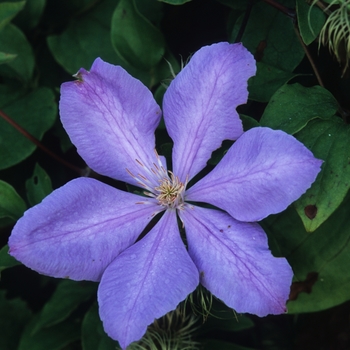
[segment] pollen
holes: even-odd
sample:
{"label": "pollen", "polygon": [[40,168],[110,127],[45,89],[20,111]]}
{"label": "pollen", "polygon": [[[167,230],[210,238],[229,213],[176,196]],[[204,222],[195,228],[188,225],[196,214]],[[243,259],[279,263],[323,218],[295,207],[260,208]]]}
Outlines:
{"label": "pollen", "polygon": [[[157,162],[152,163],[152,166],[148,166],[139,160],[134,159],[140,170],[132,172],[126,168],[127,173],[135,180],[137,184],[144,189],[143,194],[146,196],[153,198],[157,201],[159,206],[163,207],[160,211],[167,209],[184,209],[185,205],[185,190],[188,183],[188,175],[184,183],[163,165],[161,159],[155,149],[155,153],[157,160]],[[149,203],[146,201],[144,202],[137,202],[137,204],[142,204]]]}
{"label": "pollen", "polygon": [[185,185],[179,179],[179,178],[169,171],[170,177],[165,177],[160,180],[160,185],[155,188],[156,199],[158,200],[159,204],[165,206],[169,208],[175,208],[179,209],[183,206],[184,202],[184,197]]}

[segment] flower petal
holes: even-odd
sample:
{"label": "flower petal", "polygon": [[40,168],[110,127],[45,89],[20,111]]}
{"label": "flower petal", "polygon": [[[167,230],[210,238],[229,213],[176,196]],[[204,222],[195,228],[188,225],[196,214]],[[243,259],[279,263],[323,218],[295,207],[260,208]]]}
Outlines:
{"label": "flower petal", "polygon": [[272,130],[268,128],[257,127],[250,130],[243,134],[232,146],[216,168],[187,191],[186,199],[191,201],[206,202],[214,205],[226,211],[239,221],[258,221],[271,214],[278,213],[282,211],[305,192],[315,180],[319,172],[322,161],[315,158],[307,148],[293,137],[281,131]]}
{"label": "flower petal", "polygon": [[[99,281],[105,269],[120,252],[133,244],[150,220],[157,207],[152,201],[136,195],[118,190],[93,179],[83,178],[78,178],[53,192],[38,205],[28,210],[15,226],[9,239],[10,254],[27,266],[40,273],[51,276],[69,278],[75,280],[86,280]],[[146,200],[148,204],[134,204]]]}
{"label": "flower petal", "polygon": [[279,314],[286,311],[286,304],[289,294],[293,273],[285,258],[274,258],[268,248],[266,234],[257,223],[243,223],[235,220],[226,213],[217,210],[200,208],[195,206],[193,210],[184,210],[180,215],[185,225],[189,254],[200,272],[201,282],[212,293],[238,312],[246,312],[262,316],[269,314]]}
{"label": "flower petal", "polygon": [[120,345],[124,349],[132,342],[140,339],[146,331],[148,325],[161,316],[172,310],[195,289],[199,281],[198,271],[189,256],[182,241],[179,233],[175,211],[167,211],[154,228],[141,240],[120,254],[106,270],[102,278],[98,292],[98,299],[100,307],[100,314],[105,330],[110,337],[119,341]]}
{"label": "flower petal", "polygon": [[213,151],[219,147],[224,139],[236,140],[243,133],[242,124],[236,111],[236,107],[241,104],[246,103],[248,94],[247,87],[247,79],[256,73],[254,57],[240,44],[220,43],[204,47],[194,54],[189,63],[177,76],[172,82],[164,95],[163,106],[164,118],[168,133],[174,142],[173,155],[173,173],[185,182],[187,174],[191,178],[204,168]]}
{"label": "flower petal", "polygon": [[126,170],[127,169],[136,175],[140,172],[140,166],[135,159],[146,165],[153,165],[157,160],[154,152],[155,144],[154,132],[161,118],[161,111],[149,90],[139,81],[128,74],[123,68],[109,64],[98,58],[93,64],[90,72],[82,69],[76,74],[79,80],[62,84],[61,88],[60,113],[63,125],[81,156],[92,169],[99,173],[128,183],[137,184],[136,180],[131,177]]}

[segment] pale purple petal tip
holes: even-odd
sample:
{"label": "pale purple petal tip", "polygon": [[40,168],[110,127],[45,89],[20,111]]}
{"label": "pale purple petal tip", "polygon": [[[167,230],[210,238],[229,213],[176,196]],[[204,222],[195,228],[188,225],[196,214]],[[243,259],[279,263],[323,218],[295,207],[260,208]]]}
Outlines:
{"label": "pale purple petal tip", "polygon": [[112,338],[118,341],[124,350],[131,342],[139,340],[145,333],[148,325],[158,318],[175,309],[182,300],[197,287],[199,280],[198,271],[189,256],[182,241],[179,233],[175,211],[167,211],[154,228],[142,239],[119,255],[106,270],[102,278],[98,292],[98,298],[100,309],[100,314],[106,333]]}
{"label": "pale purple petal tip", "polygon": [[322,161],[315,158],[310,150],[292,136],[282,131],[274,130],[268,128],[258,127],[245,132],[234,144],[214,170],[187,191],[187,199],[192,201],[205,202],[212,204],[226,211],[238,220],[251,222],[260,220],[271,214],[279,213],[296,200],[312,185],[321,169]]}
{"label": "pale purple petal tip", "polygon": [[85,178],[78,178],[57,189],[39,204],[25,212],[24,216],[16,224],[9,239],[10,254],[30,268],[42,274],[54,277],[69,278],[75,280],[86,280],[99,281],[105,269],[121,251],[133,244],[152,217],[157,208],[155,203],[143,204],[135,204],[144,198],[136,195],[118,190],[93,179]]}
{"label": "pale purple petal tip", "polygon": [[235,140],[243,133],[242,124],[236,111],[237,106],[246,103],[248,95],[247,86],[248,79],[255,74],[256,68],[253,56],[240,44],[219,43],[202,48],[194,54],[189,63],[174,79],[165,93],[163,103],[164,119],[169,135],[174,140],[173,157],[173,171],[184,182],[187,176],[190,179],[204,168],[213,151],[221,146],[222,141],[226,139]]}
{"label": "pale purple petal tip", "polygon": [[89,72],[82,68],[76,75],[79,80],[62,84],[61,88],[60,113],[62,123],[73,143],[77,148],[78,152],[90,167],[98,173],[133,184],[137,184],[136,180],[130,176],[126,169],[136,176],[142,169],[137,161],[150,166],[157,160],[154,153],[155,143],[154,132],[161,118],[161,111],[148,88],[138,80],[130,76],[123,68],[109,64],[97,58]]}
{"label": "pale purple petal tip", "polygon": [[228,306],[241,313],[252,313],[261,317],[270,314],[280,314],[286,312],[286,302],[289,295],[293,272],[285,258],[274,258],[269,250],[266,235],[259,225],[255,223],[244,223],[235,220],[227,214],[216,210],[194,207],[194,209],[181,212],[181,217],[184,222],[190,255],[200,272],[201,284],[205,287]]}

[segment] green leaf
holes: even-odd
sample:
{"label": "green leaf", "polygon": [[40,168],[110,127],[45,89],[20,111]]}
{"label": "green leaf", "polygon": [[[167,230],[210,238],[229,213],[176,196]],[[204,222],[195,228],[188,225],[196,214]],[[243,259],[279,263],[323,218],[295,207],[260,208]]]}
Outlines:
{"label": "green leaf", "polygon": [[[22,98],[3,107],[3,111],[13,120],[33,136],[40,140],[44,134],[53,124],[55,120],[57,112],[57,108],[53,92],[49,88],[42,87],[29,94]],[[11,125],[4,120],[0,118],[0,148],[3,150],[0,154],[0,169],[4,169],[20,162],[29,156],[35,150],[36,146]]]}
{"label": "green leaf", "polygon": [[307,146],[313,153],[315,157],[324,160],[321,172],[311,187],[300,199],[295,202],[296,208],[302,220],[307,231],[311,232],[318,228],[336,209],[343,200],[350,187],[350,142],[350,126],[345,124],[338,118],[335,117],[331,120],[314,120],[308,123],[309,124],[294,136]]}
{"label": "green leaf", "polygon": [[0,39],[0,45],[1,51],[14,55],[18,55],[15,59],[6,64],[0,66],[0,75],[21,80],[28,83],[31,78],[34,68],[35,61],[33,52],[31,47],[25,36],[22,31],[12,24],[6,25],[1,32]]}
{"label": "green leaf", "polygon": [[120,0],[114,12],[112,19],[112,24],[111,33],[112,43],[115,49],[122,58],[131,65],[135,67],[139,67],[144,70],[148,70],[156,66],[163,56],[165,52],[165,41],[162,33],[137,10],[134,0]]}
{"label": "green leaf", "polygon": [[23,88],[19,88],[17,84],[15,84],[15,86],[10,85],[0,84],[0,109],[4,109],[3,108],[24,96],[25,96],[26,92],[27,91]]}
{"label": "green leaf", "polygon": [[67,29],[60,35],[48,37],[48,45],[57,62],[64,67],[67,72],[74,74],[82,67],[89,69],[96,58],[99,57],[105,61],[116,65],[120,65],[132,75],[142,81],[145,85],[149,85],[151,79],[148,72],[132,67],[115,52],[111,42],[111,21],[114,10],[118,2],[114,0],[105,0],[97,5],[93,11],[89,11],[85,14],[71,21]]}
{"label": "green leaf", "polygon": [[1,272],[1,271],[14,266],[15,266],[22,264],[10,255],[8,253],[9,248],[8,245],[5,245],[4,247],[0,249],[0,274]]}
{"label": "green leaf", "polygon": [[98,315],[98,306],[95,302],[90,309],[86,314],[83,321],[82,326],[82,344],[83,350],[94,350],[99,349],[100,338],[101,336],[101,331],[103,330],[101,321]]}
{"label": "green leaf", "polygon": [[4,2],[0,3],[0,31],[1,31],[3,27],[7,24],[15,17],[18,12],[22,10],[26,2],[24,1],[21,1],[17,2]]}
{"label": "green leaf", "polygon": [[[257,2],[253,7],[246,27],[242,38],[242,42],[255,57],[258,62],[262,62],[274,67],[278,68],[283,71],[290,72],[294,70],[304,57],[304,52],[295,33],[292,20],[278,10],[261,2]],[[244,15],[243,13],[235,22],[230,41],[234,41],[241,26]],[[294,1],[281,1],[285,5],[291,7],[295,6]]]}
{"label": "green leaf", "polygon": [[94,11],[90,11],[83,15],[71,21],[67,29],[60,35],[48,37],[47,41],[50,49],[57,62],[63,66],[69,73],[74,74],[82,67],[89,69],[96,58],[99,57],[108,62],[114,64],[120,64],[121,59],[116,54],[112,46],[110,36],[110,24],[113,11],[118,2],[114,0],[110,0],[102,2],[94,8]]}
{"label": "green leaf", "polygon": [[27,198],[30,205],[33,206],[41,202],[46,196],[52,192],[52,185],[51,180],[43,168],[42,169],[38,163],[35,166],[34,172],[32,177],[26,181]]}
{"label": "green leaf", "polygon": [[43,329],[36,333],[33,333],[33,329],[35,328],[38,317],[35,317],[26,327],[21,337],[19,346],[17,350],[59,350],[63,349],[68,345],[74,341],[78,340],[80,337],[80,324],[75,320],[68,320],[65,322],[56,325],[52,327]]}
{"label": "green leaf", "polygon": [[267,126],[273,129],[280,129],[290,134],[294,134],[304,128],[309,121],[316,118],[327,119],[331,118],[335,113],[338,107],[337,102],[329,91],[319,86],[315,86],[310,88],[306,88],[297,83],[292,85],[284,85],[274,94],[265,110],[260,122],[262,126]]}
{"label": "green leaf", "polygon": [[[170,71],[166,60],[170,61],[172,64],[179,65],[169,50],[165,51],[165,55],[155,67],[146,71],[141,69],[138,64],[137,68],[133,67],[121,57],[118,54],[114,49],[111,42],[111,22],[113,13],[118,2],[114,0],[106,0],[99,3],[91,10],[72,20],[67,29],[57,36],[52,36],[47,39],[49,47],[57,62],[63,66],[69,73],[74,74],[82,67],[89,69],[96,57],[101,57],[104,61],[121,66],[130,73],[134,77],[140,80],[147,86],[151,88],[170,75]],[[158,13],[154,18],[159,18]]]}
{"label": "green leaf", "polygon": [[13,225],[13,219],[7,218],[0,218],[0,228],[6,227],[12,225]]}
{"label": "green leaf", "polygon": [[[213,165],[217,165],[231,147],[233,143],[233,141],[228,140],[224,140],[220,148],[216,150],[212,153],[211,157],[208,161],[208,164]],[[240,113],[240,118],[242,121],[243,126],[243,130],[246,131],[254,127],[256,127],[260,126],[259,122],[258,122],[253,118],[249,116],[241,114]],[[170,155],[171,157],[171,152]]]}
{"label": "green leaf", "polygon": [[60,143],[60,147],[63,153],[67,152],[69,149],[73,147],[73,145],[67,133],[63,127],[62,129],[62,125],[60,121],[59,121],[57,122],[56,122],[52,130],[53,134],[59,139]]}
{"label": "green leaf", "polygon": [[0,218],[10,218],[14,221],[21,217],[26,209],[26,205],[23,199],[20,197],[12,186],[5,182],[0,180]]}
{"label": "green leaf", "polygon": [[17,54],[11,54],[3,52],[0,52],[0,64],[2,64],[10,62],[14,60],[17,56]]}
{"label": "green leaf", "polygon": [[210,159],[208,160],[208,164],[211,165],[216,165],[220,162],[227,152],[231,147],[233,143],[233,141],[228,140],[224,140],[222,143],[221,147],[213,152]]}
{"label": "green leaf", "polygon": [[0,292],[0,349],[7,350],[17,350],[20,336],[25,325],[29,320],[31,316],[31,312],[28,308],[25,302],[17,298],[9,300],[5,297],[6,292],[2,290]]}
{"label": "green leaf", "polygon": [[42,329],[58,324],[67,319],[78,306],[96,294],[97,284],[90,282],[79,282],[67,280],[63,280],[58,284],[57,288],[51,298],[45,305],[40,314],[35,324],[32,328],[32,334],[36,333]]}
{"label": "green leaf", "polygon": [[257,73],[255,77],[250,78],[248,82],[249,90],[249,99],[261,102],[268,102],[274,93],[283,85],[291,79],[297,75],[290,72],[285,71],[262,62],[257,62]]}
{"label": "green leaf", "polygon": [[160,1],[148,0],[135,0],[135,6],[136,8],[139,12],[143,16],[150,22],[157,26],[157,27],[161,25],[161,23],[163,16],[163,5]]}
{"label": "green leaf", "polygon": [[[95,6],[102,1],[90,0],[61,0],[59,3],[59,10],[65,13],[68,13],[74,15],[78,15],[78,16],[84,13],[95,9]],[[117,2],[118,0],[114,1]],[[47,5],[50,5],[50,1],[49,4]]]}
{"label": "green leaf", "polygon": [[271,216],[261,222],[270,239],[275,241],[279,248],[281,254],[287,258],[293,269],[295,276],[291,294],[291,301],[287,303],[289,313],[300,313],[320,311],[340,304],[350,299],[350,278],[349,271],[350,241],[350,218],[349,213],[350,193],[345,200],[326,222],[312,233],[306,232],[300,218],[292,205],[283,213]]}
{"label": "green leaf", "polygon": [[[155,100],[159,106],[162,106],[162,103],[164,95],[171,81],[170,79],[170,81],[166,83],[160,84],[154,93],[154,96],[153,96]],[[165,124],[163,118],[162,118],[157,128],[158,129],[165,129]]]}
{"label": "green leaf", "polygon": [[86,314],[82,324],[82,344],[83,350],[115,350],[118,343],[109,338],[103,329],[102,323],[99,317],[98,310],[98,306],[95,302],[90,309]]}
{"label": "green leaf", "polygon": [[[163,60],[158,64],[157,69],[151,71],[152,80],[150,86],[154,85],[160,81],[161,83],[158,87],[154,93],[154,97],[158,105],[162,107],[163,98],[167,88],[176,75],[180,70],[180,66],[178,62],[171,53],[167,51]],[[165,129],[164,119],[163,118],[157,128]]]}
{"label": "green leaf", "polygon": [[170,84],[171,80],[174,78],[172,74],[174,72],[176,75],[180,70],[180,66],[178,62],[169,50],[167,50],[164,56],[157,66],[149,71],[150,83],[149,81],[148,86],[151,90],[151,88],[156,85],[160,82],[164,84]]}
{"label": "green leaf", "polygon": [[304,0],[297,0],[296,3],[297,16],[298,20],[298,24],[301,36],[305,44],[308,45],[314,41],[320,32],[324,24],[326,19],[326,15],[324,13],[319,7],[315,6],[311,6]]}
{"label": "green leaf", "polygon": [[260,126],[259,122],[255,119],[249,116],[243,114],[239,114],[241,121],[242,119],[243,129],[244,131],[248,131],[250,129],[254,127],[258,127]]}
{"label": "green leaf", "polygon": [[46,0],[27,0],[23,9],[18,15],[15,19],[14,23],[19,26],[19,27],[25,31],[32,29],[37,26],[40,20],[46,5]]}

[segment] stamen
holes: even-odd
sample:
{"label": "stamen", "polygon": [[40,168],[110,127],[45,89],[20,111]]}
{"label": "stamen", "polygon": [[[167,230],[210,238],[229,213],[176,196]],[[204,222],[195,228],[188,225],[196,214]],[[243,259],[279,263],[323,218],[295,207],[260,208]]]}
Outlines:
{"label": "stamen", "polygon": [[130,170],[126,168],[126,170],[129,174],[131,176],[134,178],[136,178],[136,176],[130,171],[128,171]]}
{"label": "stamen", "polygon": [[184,195],[185,185],[169,170],[170,179],[168,176],[163,178],[159,181],[160,185],[154,188],[157,193],[158,193],[156,197],[160,205],[170,208],[176,208],[178,209],[184,205]]}
{"label": "stamen", "polygon": [[136,162],[143,167],[145,166],[137,159],[135,159]]}
{"label": "stamen", "polygon": [[[188,177],[187,175],[185,183],[182,183],[178,177],[174,175],[172,171],[167,171],[161,160],[161,158],[155,149],[154,151],[157,158],[158,164],[154,162],[151,167],[145,166],[139,159],[135,159],[138,165],[142,167],[142,171],[135,176],[130,170],[125,168],[129,175],[136,179],[138,185],[146,190],[142,193],[148,197],[155,198],[158,202],[160,211],[166,210],[168,208],[183,210],[186,204],[184,196],[186,187],[188,182]],[[137,202],[137,204],[143,204],[146,202]]]}
{"label": "stamen", "polygon": [[182,224],[182,229],[184,229],[185,225],[183,220],[182,219],[180,215],[177,217],[179,217]]}
{"label": "stamen", "polygon": [[142,193],[149,197],[156,198],[156,195],[151,192],[142,191],[144,192]]}
{"label": "stamen", "polygon": [[142,174],[138,174],[138,176],[142,178],[143,180],[148,181],[148,179],[144,176]]}
{"label": "stamen", "polygon": [[145,188],[149,187],[143,183],[138,181],[137,184],[138,184],[143,187]]}

